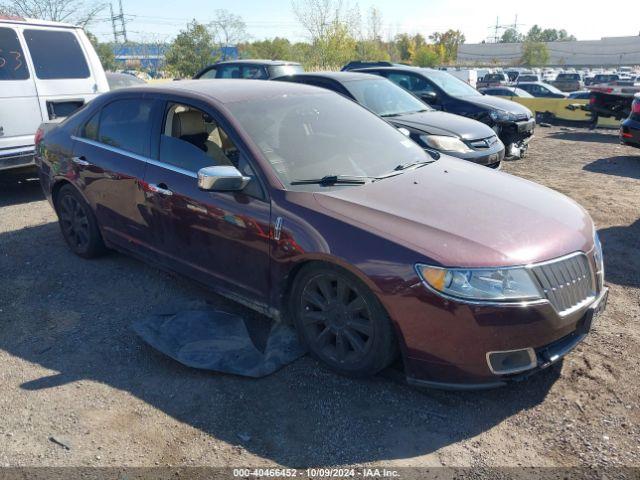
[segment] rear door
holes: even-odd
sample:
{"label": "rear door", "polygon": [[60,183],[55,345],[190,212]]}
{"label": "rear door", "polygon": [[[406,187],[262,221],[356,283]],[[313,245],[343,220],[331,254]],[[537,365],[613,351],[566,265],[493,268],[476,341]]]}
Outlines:
{"label": "rear door", "polygon": [[66,28],[53,29],[44,27],[28,26],[23,29],[24,38],[32,61],[36,86],[40,101],[40,108],[44,117],[51,119],[67,116],[86,102],[95,97],[98,91],[96,76],[88,59],[88,55],[76,29]]}
{"label": "rear door", "polygon": [[74,138],[73,163],[78,176],[78,183],[82,186],[85,196],[93,207],[104,234],[107,240],[130,249],[149,241],[149,219],[145,217],[142,207],[146,197],[141,184],[144,177],[151,146],[150,142],[153,120],[157,103],[151,99],[135,97],[122,97],[104,105],[102,109],[95,112],[79,130]]}
{"label": "rear door", "polygon": [[24,47],[19,35],[18,30],[7,26],[0,26],[0,168],[11,166],[2,162],[2,158],[14,157],[24,152],[31,153],[33,149],[33,137],[39,125],[43,121],[40,111],[34,79],[29,70]]}

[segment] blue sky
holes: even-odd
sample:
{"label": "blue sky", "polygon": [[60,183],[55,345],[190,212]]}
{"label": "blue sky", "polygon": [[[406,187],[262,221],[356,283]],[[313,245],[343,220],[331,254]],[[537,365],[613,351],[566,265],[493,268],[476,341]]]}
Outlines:
{"label": "blue sky", "polygon": [[[618,8],[606,8],[602,4],[589,6],[590,2],[575,0],[535,0],[527,2],[488,0],[357,0],[343,0],[353,6],[357,3],[363,17],[370,6],[376,6],[382,13],[385,33],[391,35],[403,31],[428,35],[435,31],[457,28],[463,31],[469,43],[482,41],[492,34],[490,26],[495,24],[498,15],[502,24],[512,24],[517,14],[520,30],[526,31],[534,24],[555,28],[564,28],[581,39],[598,39],[605,36],[638,35],[640,28],[640,0],[624,1],[626,12],[623,16]],[[291,0],[179,0],[175,1],[153,0],[123,0],[124,11],[128,19],[127,26],[130,37],[136,40],[170,40],[192,17],[205,24],[212,19],[216,9],[225,9],[241,16],[246,23],[248,32],[254,40],[282,36],[297,40],[304,40],[304,34],[292,13]],[[111,26],[104,13],[101,21],[89,27],[103,40],[110,39]]]}

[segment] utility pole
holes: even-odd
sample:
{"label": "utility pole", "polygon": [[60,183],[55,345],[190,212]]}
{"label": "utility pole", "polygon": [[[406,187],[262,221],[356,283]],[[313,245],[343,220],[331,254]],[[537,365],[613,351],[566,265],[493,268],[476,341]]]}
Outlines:
{"label": "utility pole", "polygon": [[110,15],[115,43],[120,43],[121,39],[125,44],[128,41],[127,36],[126,27],[123,10],[122,0],[119,0],[119,14],[114,14],[113,4],[110,2]]}

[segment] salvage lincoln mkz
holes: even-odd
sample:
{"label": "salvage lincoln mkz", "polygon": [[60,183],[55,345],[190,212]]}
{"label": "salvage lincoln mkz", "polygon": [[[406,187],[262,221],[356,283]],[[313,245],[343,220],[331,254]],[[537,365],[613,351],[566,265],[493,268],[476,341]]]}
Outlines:
{"label": "salvage lincoln mkz", "polygon": [[221,293],[272,316],[293,322],[312,353],[337,371],[353,375],[372,375],[401,355],[408,380],[413,384],[464,388],[495,386],[526,375],[558,360],[584,338],[606,301],[601,250],[592,220],[580,206],[564,196],[534,183],[443,155],[438,160],[376,115],[338,94],[313,87],[280,82],[221,80],[177,82],[170,86],[126,89],[103,95],[59,125],[44,125],[38,134],[37,158],[43,188],[58,214],[64,238],[73,252],[84,257],[95,257],[107,247],[141,257],[199,280]]}

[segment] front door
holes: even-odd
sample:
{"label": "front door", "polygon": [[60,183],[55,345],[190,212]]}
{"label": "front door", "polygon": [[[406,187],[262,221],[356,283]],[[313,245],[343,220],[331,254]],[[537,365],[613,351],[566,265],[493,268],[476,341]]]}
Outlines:
{"label": "front door", "polygon": [[[180,103],[167,103],[160,133],[157,161],[150,163],[145,176],[146,208],[148,216],[153,219],[153,249],[175,268],[228,294],[239,294],[238,300],[248,300],[260,308],[268,306],[269,280],[269,256],[270,205],[260,181],[245,154],[212,116],[203,109]],[[199,169],[215,165],[233,165],[252,180],[243,192],[210,192],[198,190],[197,173]]]}

